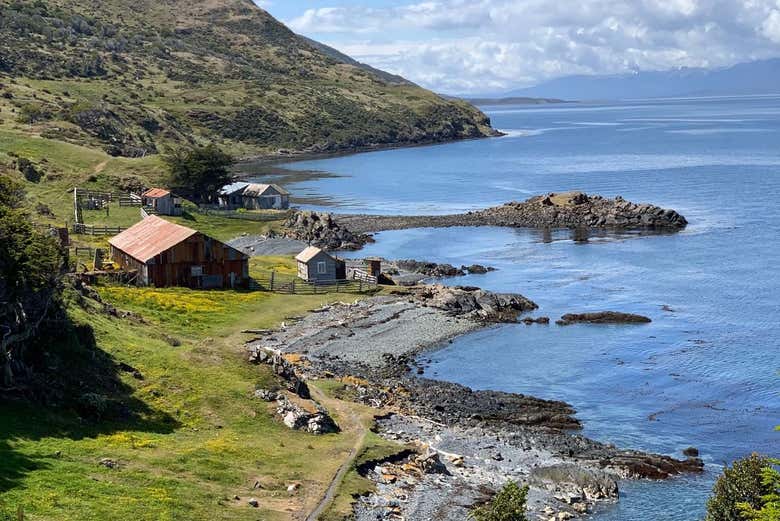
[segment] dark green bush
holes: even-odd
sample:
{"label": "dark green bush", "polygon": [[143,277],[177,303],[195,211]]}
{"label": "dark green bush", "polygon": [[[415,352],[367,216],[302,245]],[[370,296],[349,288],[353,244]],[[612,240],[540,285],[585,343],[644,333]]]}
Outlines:
{"label": "dark green bush", "polygon": [[746,509],[761,510],[765,503],[764,497],[774,491],[764,481],[765,470],[772,468],[772,460],[754,453],[750,456],[736,461],[731,466],[726,468],[713,487],[713,494],[707,505],[706,521],[745,521],[751,518],[742,515]]}
{"label": "dark green bush", "polygon": [[526,506],[528,486],[521,487],[516,483],[510,480],[497,495],[488,504],[476,508],[470,513],[470,517],[476,521],[526,521]]}

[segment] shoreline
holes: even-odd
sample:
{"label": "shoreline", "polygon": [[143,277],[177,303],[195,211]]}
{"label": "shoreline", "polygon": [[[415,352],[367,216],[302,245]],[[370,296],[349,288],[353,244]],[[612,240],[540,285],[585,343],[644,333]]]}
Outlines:
{"label": "shoreline", "polygon": [[[239,158],[236,166],[255,164],[262,168],[273,167],[284,170],[281,164],[292,163],[304,161],[331,159],[379,151],[428,147],[453,144],[463,142],[504,137],[508,134],[493,128],[494,134],[481,136],[467,137],[438,141],[434,140],[416,143],[393,143],[362,146],[327,152],[299,151],[292,151]],[[241,180],[257,174],[246,174],[238,176]]]}
{"label": "shoreline", "polygon": [[[401,463],[379,462],[364,470],[367,477],[377,483],[377,492],[356,503],[356,520],[367,520],[400,515],[410,519],[437,518],[449,520],[464,519],[469,506],[483,499],[509,479],[530,484],[529,519],[570,519],[593,511],[600,503],[616,502],[619,479],[665,479],[682,473],[702,471],[703,463],[697,458],[682,460],[638,451],[618,449],[613,445],[594,441],[573,432],[582,426],[567,403],[496,391],[473,391],[461,385],[423,377],[415,358],[446,346],[453,338],[510,320],[498,304],[485,304],[493,313],[478,308],[464,311],[451,294],[452,288],[425,285],[348,304],[337,304],[323,308],[278,331],[271,332],[246,344],[251,359],[266,351],[295,356],[297,379],[341,378],[340,398],[394,411],[377,421],[377,433],[385,439],[413,444],[436,459],[439,471],[419,476],[409,474]],[[534,304],[526,299],[515,301],[514,313],[536,310]],[[490,292],[481,292],[479,298],[485,300]]]}

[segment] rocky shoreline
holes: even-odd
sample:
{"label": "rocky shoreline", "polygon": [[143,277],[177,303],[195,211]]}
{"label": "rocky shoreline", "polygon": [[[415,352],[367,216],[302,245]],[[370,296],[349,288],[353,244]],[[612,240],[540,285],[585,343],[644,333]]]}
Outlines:
{"label": "rocky shoreline", "polygon": [[[394,412],[378,420],[377,431],[383,437],[417,446],[425,461],[376,462],[361,471],[377,482],[378,492],[358,501],[355,511],[356,519],[464,519],[470,506],[484,499],[509,479],[530,485],[529,519],[568,520],[591,511],[598,502],[617,500],[618,478],[664,479],[681,473],[702,471],[703,463],[696,456],[682,459],[617,448],[572,433],[581,427],[570,404],[499,391],[474,391],[461,385],[424,378],[414,359],[427,350],[439,348],[456,336],[497,323],[518,321],[519,314],[537,309],[536,304],[521,295],[492,293],[479,289],[424,285],[348,304],[336,304],[318,310],[278,331],[268,331],[247,345],[250,361],[270,363],[299,390],[302,381],[314,378],[342,378],[338,397]],[[299,361],[293,366],[280,361],[284,354]]]}
{"label": "rocky shoreline", "polygon": [[565,192],[536,196],[522,202],[511,202],[504,205],[462,214],[417,216],[353,215],[342,214],[333,216],[336,222],[355,233],[365,234],[381,231],[425,227],[486,226],[544,228],[589,228],[593,229],[675,231],[682,229],[687,225],[687,220],[676,211],[649,204],[642,204],[626,201],[622,197],[610,198],[578,192]]}

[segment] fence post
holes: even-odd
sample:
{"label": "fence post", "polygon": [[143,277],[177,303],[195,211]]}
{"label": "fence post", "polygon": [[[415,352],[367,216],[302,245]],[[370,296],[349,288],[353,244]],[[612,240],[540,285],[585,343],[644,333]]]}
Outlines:
{"label": "fence post", "polygon": [[274,289],[274,283],[275,273],[272,269],[270,277],[270,291],[273,291]]}

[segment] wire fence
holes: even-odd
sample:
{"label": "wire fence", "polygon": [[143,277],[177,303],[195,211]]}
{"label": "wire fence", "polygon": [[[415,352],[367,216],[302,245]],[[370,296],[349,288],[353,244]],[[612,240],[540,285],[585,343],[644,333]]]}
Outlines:
{"label": "wire fence", "polygon": [[307,281],[291,275],[285,275],[272,271],[259,275],[253,276],[251,285],[253,289],[285,294],[308,295],[334,293],[369,293],[377,291],[378,287],[376,280],[363,280],[341,279],[325,281]]}

